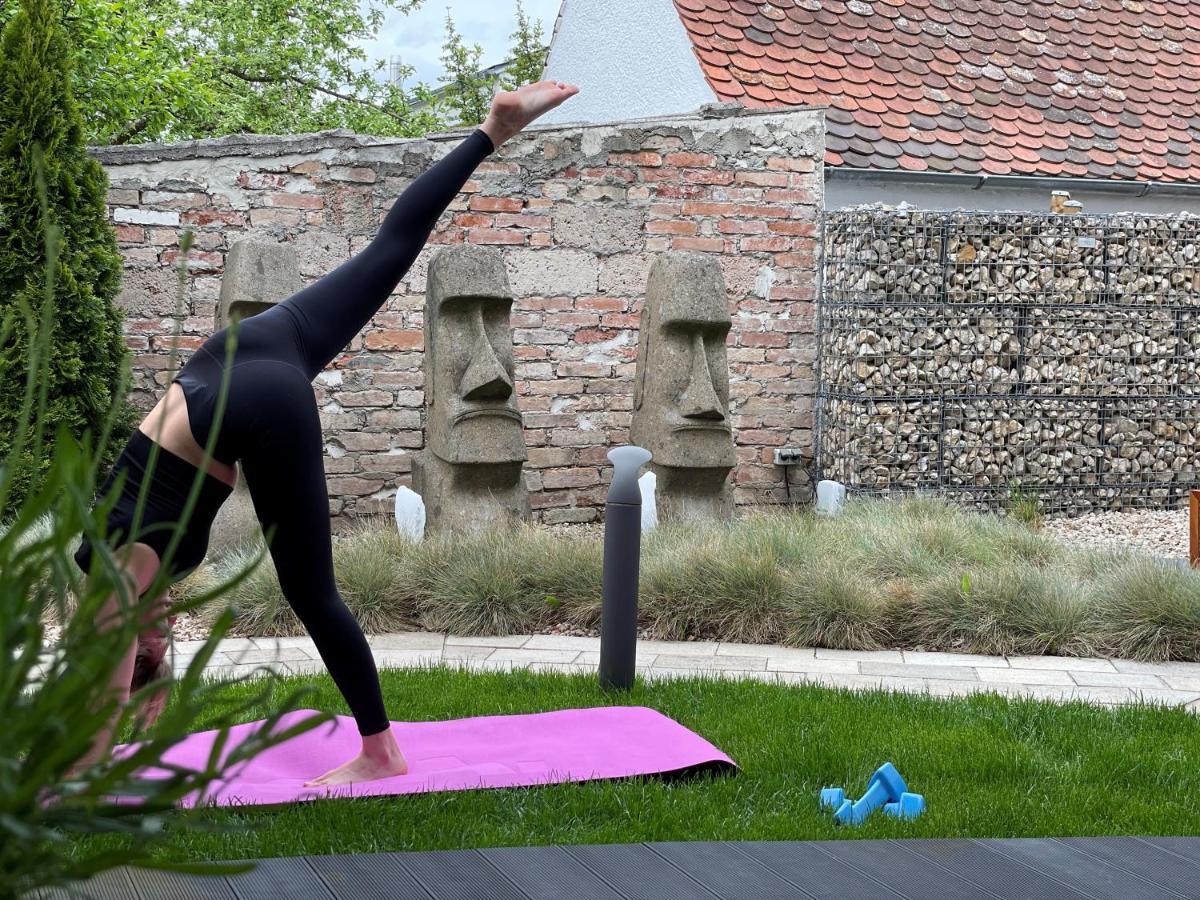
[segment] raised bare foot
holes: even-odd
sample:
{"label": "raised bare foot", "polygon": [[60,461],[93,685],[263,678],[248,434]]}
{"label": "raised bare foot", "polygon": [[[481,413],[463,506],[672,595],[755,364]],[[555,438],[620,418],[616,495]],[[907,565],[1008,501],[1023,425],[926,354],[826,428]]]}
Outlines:
{"label": "raised bare foot", "polygon": [[494,145],[498,147],[540,116],[564,102],[579,92],[578,86],[556,81],[542,81],[522,86],[515,91],[501,92],[494,97],[489,117],[480,127],[492,140]]}
{"label": "raised bare foot", "polygon": [[329,786],[363,782],[407,774],[407,763],[390,730],[364,738],[362,750],[357,757],[322,775],[305,783],[305,787]]}

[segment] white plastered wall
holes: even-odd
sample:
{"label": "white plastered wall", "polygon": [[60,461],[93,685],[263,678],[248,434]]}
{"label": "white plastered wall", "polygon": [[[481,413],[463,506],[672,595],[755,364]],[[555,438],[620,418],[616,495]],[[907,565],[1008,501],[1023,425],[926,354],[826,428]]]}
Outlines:
{"label": "white plastered wall", "polygon": [[703,104],[717,101],[716,95],[706,81],[672,0],[564,0],[556,24],[544,78],[579,84],[581,93],[540,120],[548,124],[570,122],[600,122],[692,112]]}

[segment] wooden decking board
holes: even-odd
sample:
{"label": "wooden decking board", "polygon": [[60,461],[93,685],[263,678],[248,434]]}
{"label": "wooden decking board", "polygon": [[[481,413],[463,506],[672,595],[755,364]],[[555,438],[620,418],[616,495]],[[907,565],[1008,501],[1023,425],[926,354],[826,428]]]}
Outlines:
{"label": "wooden decking board", "polygon": [[141,900],[240,900],[223,876],[199,876],[183,875],[155,870],[134,869],[129,872],[133,886]]}
{"label": "wooden decking board", "polygon": [[305,857],[288,857],[259,860],[253,871],[230,879],[230,883],[240,900],[337,900],[337,896],[327,886]]}
{"label": "wooden decking board", "polygon": [[1200,839],[1185,837],[1152,837],[1141,839],[1156,847],[1177,855],[1194,862],[1200,863]]}
{"label": "wooden decking board", "polygon": [[477,850],[404,854],[397,857],[404,866],[436,900],[463,900],[474,896],[486,897],[490,900],[529,900],[510,881]]}
{"label": "wooden decking board", "polygon": [[739,852],[731,845],[720,843],[653,843],[650,847],[719,897],[742,896],[760,898],[764,900],[797,900],[797,887],[769,870],[753,858]]}
{"label": "wooden decking board", "polygon": [[995,900],[995,896],[978,885],[966,881],[944,869],[921,859],[907,852],[900,846],[888,841],[873,841],[845,840],[819,842],[818,848],[840,862],[857,870],[872,881],[889,886],[908,900]]}
{"label": "wooden decking board", "polygon": [[1175,896],[1187,898],[1188,894],[1174,894],[1158,885],[1153,885],[1123,870],[1101,862],[1057,841],[1051,840],[1004,839],[981,841],[990,849],[1008,856],[1071,886],[1095,900],[1161,900]]}
{"label": "wooden decking board", "polygon": [[625,900],[613,888],[560,847],[491,848],[479,852],[501,871],[529,900],[560,900],[565,897],[585,897],[600,900]]}
{"label": "wooden decking board", "polygon": [[308,862],[336,897],[364,900],[375,897],[386,897],[390,900],[432,900],[432,896],[400,862],[402,854],[384,853],[308,857]]}
{"label": "wooden decking board", "polygon": [[707,889],[644,844],[628,845],[592,845],[566,847],[567,852],[629,900],[713,900],[719,896]]}
{"label": "wooden decking board", "polygon": [[749,842],[732,844],[738,851],[748,855],[816,900],[892,900],[902,896],[875,882],[862,878],[857,870],[825,853],[814,843],[786,842]]}
{"label": "wooden decking board", "polygon": [[1003,900],[1087,900],[1087,895],[1078,892],[1011,858],[988,849],[985,842],[948,839],[896,841],[905,851],[951,871]]}
{"label": "wooden decking board", "polygon": [[[572,846],[280,858],[258,862],[256,871],[236,876],[205,878],[147,870],[109,871],[83,887],[100,900],[367,900],[378,897],[400,900],[547,900],[761,900],[900,900],[999,898],[1003,900],[1152,900],[1167,897],[1194,897],[1200,880],[1200,838],[1115,838],[781,842],[713,842]],[[55,900],[67,894],[54,890],[41,895]]]}
{"label": "wooden decking board", "polygon": [[1099,840],[1082,838],[1062,839],[1061,842],[1081,852],[1128,872],[1148,882],[1166,888],[1188,884],[1200,886],[1200,860],[1185,858],[1140,839],[1132,837],[1112,837]]}

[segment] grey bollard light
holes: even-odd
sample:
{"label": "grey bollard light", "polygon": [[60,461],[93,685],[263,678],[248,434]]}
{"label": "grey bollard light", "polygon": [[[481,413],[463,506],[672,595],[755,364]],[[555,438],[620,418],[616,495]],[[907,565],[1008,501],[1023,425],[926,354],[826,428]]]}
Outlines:
{"label": "grey bollard light", "polygon": [[649,451],[635,446],[622,446],[606,454],[614,467],[613,479],[606,500],[602,591],[603,597],[599,673],[601,687],[608,689],[629,690],[635,676],[642,502],[638,471],[653,457]]}

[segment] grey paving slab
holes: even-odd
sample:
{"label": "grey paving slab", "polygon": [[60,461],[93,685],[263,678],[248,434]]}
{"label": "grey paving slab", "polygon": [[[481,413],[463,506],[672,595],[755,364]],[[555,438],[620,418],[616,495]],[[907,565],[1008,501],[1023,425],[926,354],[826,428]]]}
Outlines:
{"label": "grey paving slab", "polygon": [[983,842],[987,847],[1067,884],[1095,900],[1160,900],[1171,897],[1187,897],[1187,894],[1174,893],[1157,884],[1152,884],[1126,871],[1100,861],[1060,842],[1049,840],[1000,839]]}
{"label": "grey paving slab", "polygon": [[1200,888],[1200,864],[1155,846],[1143,840],[1133,837],[1111,837],[1100,841],[1083,838],[1062,838],[1061,842],[1080,852],[1127,871],[1145,880],[1166,888],[1175,885],[1193,884]]}
{"label": "grey paving slab", "polygon": [[399,861],[401,854],[356,854],[341,856],[320,856],[308,857],[309,863],[337,898],[363,898],[386,897],[392,900],[431,900],[431,896]]}
{"label": "grey paving slab", "polygon": [[628,845],[598,845],[567,847],[568,853],[629,900],[714,900],[718,895],[708,890],[644,844]]}
{"label": "grey paving slab", "polygon": [[257,860],[253,871],[230,878],[229,882],[240,900],[336,900],[336,895],[332,893],[309,863],[305,857],[288,857]]}
{"label": "grey paving slab", "polygon": [[[436,900],[462,900],[473,897],[485,896],[491,900],[529,900],[484,857],[476,850],[417,853],[404,855],[399,857],[404,866]],[[486,888],[486,893],[480,894],[482,888]]]}
{"label": "grey paving slab", "polygon": [[605,900],[623,900],[622,896],[594,873],[560,847],[490,848],[479,852],[531,900],[560,900],[565,897]]}
{"label": "grey paving slab", "polygon": [[902,896],[878,883],[862,877],[859,871],[827,854],[811,843],[789,842],[749,842],[732,845],[740,852],[747,854],[768,869],[795,886],[800,891],[816,900],[888,900]]}
{"label": "grey paving slab", "polygon": [[988,849],[985,842],[979,843],[961,840],[926,839],[899,841],[896,845],[917,857],[951,872],[1003,900],[1085,900],[1086,896],[1011,858]]}
{"label": "grey paving slab", "polygon": [[954,874],[906,852],[903,848],[891,842],[846,840],[819,842],[818,848],[840,862],[859,871],[862,875],[896,890],[909,900],[979,900],[996,896],[977,884],[968,882]]}
{"label": "grey paving slab", "polygon": [[793,900],[804,895],[799,893],[797,887],[729,844],[728,843],[655,843],[648,846],[719,897],[726,898],[754,897],[758,900]]}

